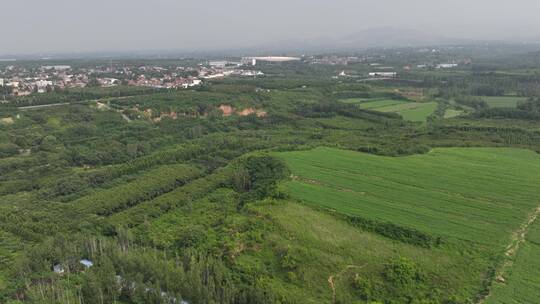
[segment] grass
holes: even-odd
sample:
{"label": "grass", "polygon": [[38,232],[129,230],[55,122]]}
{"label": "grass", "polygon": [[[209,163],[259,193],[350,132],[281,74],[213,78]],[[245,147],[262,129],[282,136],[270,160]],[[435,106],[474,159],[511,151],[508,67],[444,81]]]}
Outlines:
{"label": "grass", "polygon": [[516,108],[518,103],[518,102],[526,100],[526,98],[524,97],[510,96],[481,96],[482,100],[486,101],[489,107],[496,108],[506,107],[507,108]]}
{"label": "grass", "polygon": [[425,122],[428,116],[429,116],[435,111],[438,106],[436,102],[430,102],[426,103],[416,103],[416,107],[400,110],[396,112],[400,115],[406,120],[420,122]]}
{"label": "grass", "polygon": [[401,100],[386,99],[382,100],[379,100],[366,102],[359,104],[359,107],[363,109],[376,109],[384,107],[398,105],[405,104],[408,102]]}
{"label": "grass", "polygon": [[293,273],[287,277],[271,276],[262,276],[273,289],[287,295],[303,295],[297,302],[306,303],[330,303],[332,294],[328,281],[329,276],[334,276],[336,287],[336,298],[338,303],[352,303],[358,300],[358,291],[351,287],[351,282],[356,275],[371,281],[373,294],[371,300],[402,302],[396,299],[398,295],[384,288],[390,288],[381,276],[386,263],[398,257],[405,257],[417,264],[420,269],[429,275],[427,281],[415,286],[420,293],[438,290],[439,301],[453,295],[460,299],[469,298],[475,294],[481,284],[482,272],[486,265],[481,263],[471,263],[470,257],[441,249],[427,249],[393,241],[372,233],[364,232],[327,213],[315,210],[304,205],[287,201],[265,202],[253,207],[259,217],[269,218],[275,230],[268,233],[264,247],[240,256],[234,262],[244,269],[265,265],[253,271],[260,272],[276,270],[283,272],[280,256],[274,253],[286,251],[295,260],[302,262],[288,270]]}
{"label": "grass", "polygon": [[446,109],[445,113],[444,114],[444,118],[452,118],[457,117],[463,114],[465,112],[461,110],[451,109]]}
{"label": "grass", "polygon": [[531,211],[539,205],[540,193],[536,188],[540,180],[540,156],[532,151],[515,149],[477,148],[458,148],[436,149],[428,154],[396,158],[378,156],[329,148],[319,148],[309,151],[288,152],[277,154],[287,162],[296,178],[283,184],[283,188],[294,198],[299,199],[310,205],[332,209],[340,213],[392,223],[449,239],[489,245],[500,250],[508,243],[511,233],[517,229]]}
{"label": "grass", "polygon": [[8,283],[10,279],[9,275],[6,270],[12,264],[17,251],[22,249],[21,243],[19,238],[8,232],[4,231],[0,228],[0,244],[3,244],[0,248],[0,290],[7,288]]}
{"label": "grass", "polygon": [[[471,256],[445,250],[441,248],[428,249],[394,241],[372,233],[362,231],[328,213],[291,201],[269,199],[246,205],[245,212],[238,212],[235,192],[229,189],[219,189],[209,192],[207,196],[176,208],[148,222],[134,231],[138,237],[158,247],[172,249],[187,241],[208,251],[223,250],[236,273],[256,276],[258,283],[270,289],[276,294],[287,299],[287,303],[329,303],[333,297],[327,278],[334,276],[338,303],[351,303],[358,300],[358,291],[351,287],[351,283],[357,274],[374,284],[372,300],[392,300],[396,303],[401,303],[398,299],[402,294],[388,289],[383,273],[386,264],[400,257],[409,258],[426,274],[426,279],[416,286],[417,295],[429,296],[432,290],[441,290],[436,294],[439,303],[453,295],[461,299],[469,298],[478,292],[486,265],[484,260],[471,263]],[[348,269],[349,264],[356,266]]]}
{"label": "grass", "polygon": [[410,102],[401,102],[403,103],[376,108],[377,111],[384,112],[393,112],[398,113],[398,112],[410,110],[415,109],[421,107],[425,105],[424,103]]}
{"label": "grass", "polygon": [[[462,290],[462,294],[451,293],[462,299],[473,300],[488,280],[490,269],[499,269],[503,254],[513,235],[540,204],[540,194],[536,186],[540,181],[540,155],[528,150],[505,148],[441,148],[432,150],[429,154],[403,157],[387,157],[323,147],[312,150],[275,153],[290,165],[293,178],[280,184],[281,190],[308,206],[326,209],[330,212],[385,222],[390,222],[399,226],[416,229],[424,233],[442,237],[443,245],[417,253],[417,263],[424,269],[430,269],[432,263],[439,263],[438,280],[453,280],[437,284],[437,288]],[[540,258],[540,221],[532,225],[511,266],[505,272],[506,283],[493,283],[491,295],[485,303],[491,304],[514,303],[532,303],[531,299],[540,299],[540,267],[537,262]],[[298,235],[288,232],[295,241],[301,243],[310,233],[309,228],[322,236],[330,234],[337,239],[343,238],[353,239],[349,234],[333,230],[322,218],[311,218],[308,211],[296,212],[289,210],[283,215],[282,225],[298,231]],[[367,250],[375,248],[383,261],[388,249],[381,246],[354,241]],[[430,258],[435,251],[451,266]],[[404,249],[397,249],[400,255],[410,257]],[[307,221],[304,228],[293,223]],[[360,276],[370,277],[374,274],[360,272]],[[324,269],[323,262],[314,268]],[[372,260],[367,265],[382,263]],[[272,214],[280,214],[275,209]],[[298,219],[291,218],[297,214]]]}
{"label": "grass", "polygon": [[324,127],[324,128],[333,129],[356,130],[364,130],[370,127],[374,127],[375,125],[369,121],[351,118],[343,116],[335,116],[328,118],[320,118],[316,119],[317,123]]}
{"label": "grass", "polygon": [[521,304],[532,303],[533,299],[540,299],[540,264],[537,262],[540,261],[540,221],[537,220],[529,229],[525,242],[521,245],[514,262],[508,273],[505,277],[507,283],[494,283],[493,290],[491,296],[487,299],[486,304]]}
{"label": "grass", "polygon": [[378,100],[379,99],[367,98],[349,98],[345,99],[341,99],[340,102],[352,104],[357,104],[367,102],[374,100]]}
{"label": "grass", "polygon": [[363,109],[384,112],[391,112],[399,114],[406,120],[418,122],[425,122],[428,116],[430,116],[436,109],[438,105],[436,102],[410,102],[405,100],[385,99],[379,99],[351,98],[349,99],[342,99],[341,102],[352,104],[356,104]]}

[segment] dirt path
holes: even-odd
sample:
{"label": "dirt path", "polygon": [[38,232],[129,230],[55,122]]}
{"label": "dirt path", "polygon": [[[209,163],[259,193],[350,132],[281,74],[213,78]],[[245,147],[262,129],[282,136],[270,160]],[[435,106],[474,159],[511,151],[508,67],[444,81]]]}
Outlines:
{"label": "dirt path", "polygon": [[106,97],[97,99],[83,100],[61,103],[57,103],[38,105],[25,106],[17,107],[18,110],[32,110],[45,108],[58,106],[73,105],[80,104],[84,104],[93,102],[97,102],[111,100],[119,100],[126,99],[131,97],[135,97],[151,95],[153,94],[142,94],[140,95],[131,95],[115,97]]}
{"label": "dirt path", "polygon": [[334,276],[332,275],[328,278],[328,282],[332,291],[332,303],[335,303],[336,301],[336,293],[335,289]]}
{"label": "dirt path", "polygon": [[365,267],[366,265],[361,266],[355,265],[347,265],[344,269],[335,275],[333,275],[329,276],[328,281],[329,284],[332,291],[332,304],[336,303],[336,291],[335,278],[340,276],[345,272],[348,270],[353,269],[359,269]]}
{"label": "dirt path", "polygon": [[536,220],[540,214],[540,207],[538,207],[531,215],[526,223],[521,226],[519,230],[515,232],[512,236],[512,242],[508,245],[505,253],[507,257],[511,257],[515,255],[520,245],[524,242],[529,228]]}
{"label": "dirt path", "polygon": [[[506,279],[504,277],[508,270],[512,266],[514,262],[514,258],[520,247],[525,241],[528,231],[530,227],[537,219],[540,215],[540,206],[535,209],[535,210],[529,217],[525,223],[517,230],[512,234],[511,240],[510,244],[506,248],[505,255],[506,259],[500,269],[497,273],[494,280],[501,283],[505,283]],[[484,303],[491,295],[491,287],[489,292],[478,301],[478,304]]]}
{"label": "dirt path", "polygon": [[128,122],[128,123],[132,121],[128,116],[120,112],[123,119]]}
{"label": "dirt path", "polygon": [[59,106],[68,105],[71,103],[54,103],[52,104],[37,105],[31,106],[26,106],[18,107],[18,110],[23,110],[21,111],[28,110],[38,109],[45,108]]}

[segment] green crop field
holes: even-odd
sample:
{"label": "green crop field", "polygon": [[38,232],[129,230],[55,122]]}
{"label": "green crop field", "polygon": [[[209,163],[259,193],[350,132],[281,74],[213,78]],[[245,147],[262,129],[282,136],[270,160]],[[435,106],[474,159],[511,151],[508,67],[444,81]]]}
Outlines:
{"label": "green crop field", "polygon": [[421,107],[425,106],[427,104],[414,102],[404,102],[393,105],[384,106],[376,108],[377,111],[384,112],[393,112],[398,113],[403,111],[412,110]]}
{"label": "green crop field", "polygon": [[383,107],[392,106],[396,105],[407,104],[407,102],[402,100],[385,99],[383,100],[379,100],[366,102],[359,104],[359,107],[363,109],[377,109]]}
{"label": "green crop field", "polygon": [[540,203],[540,192],[536,189],[540,179],[540,155],[528,150],[483,148],[464,148],[435,149],[428,154],[396,158],[378,156],[329,148],[318,148],[310,151],[288,152],[279,154],[289,165],[295,178],[283,185],[287,192],[310,205],[333,209],[340,213],[388,222],[444,237],[503,247],[509,240],[511,234]]}
{"label": "green crop field", "polygon": [[[307,205],[324,209],[333,214],[352,219],[358,218],[380,225],[393,225],[435,237],[442,241],[442,247],[432,249],[448,257],[451,267],[439,266],[446,269],[456,269],[460,278],[468,283],[463,283],[461,288],[469,289],[471,294],[480,294],[481,285],[490,290],[486,303],[531,303],[531,297],[540,297],[540,269],[537,264],[540,254],[540,226],[537,221],[526,231],[526,239],[518,247],[516,256],[504,257],[509,245],[519,239],[523,225],[527,223],[540,204],[540,192],[536,190],[540,179],[540,155],[530,150],[503,148],[437,148],[427,154],[402,157],[388,157],[322,147],[311,150],[275,153],[288,164],[292,172],[291,179],[281,184],[281,190]],[[495,269],[507,281],[503,283],[495,281],[488,287],[490,269]],[[423,267],[429,268],[432,263],[424,259]],[[439,278],[448,279],[444,273]],[[422,253],[429,260],[427,251]],[[387,250],[380,249],[381,254]]]}
{"label": "green crop field", "polygon": [[518,102],[526,100],[526,98],[524,97],[510,96],[482,96],[484,97],[480,97],[490,106],[488,107],[497,108],[503,107],[510,108],[514,108],[517,106]]}
{"label": "green crop field", "polygon": [[346,99],[341,99],[340,102],[351,104],[367,103],[373,101],[377,100],[379,99],[369,98],[348,98]]}
{"label": "green crop field", "polygon": [[[383,298],[377,294],[383,293],[388,294],[385,288],[393,289],[381,277],[385,264],[394,259],[401,257],[409,259],[425,272],[430,274],[426,281],[416,283],[417,289],[428,294],[441,285],[446,286],[445,290],[438,291],[443,299],[449,294],[455,294],[459,299],[471,297],[478,292],[478,288],[481,283],[482,272],[486,266],[485,261],[476,261],[471,265],[469,257],[456,252],[440,249],[429,249],[390,240],[373,233],[364,232],[331,215],[294,202],[282,201],[260,204],[255,207],[259,216],[271,220],[274,229],[268,236],[273,246],[286,249],[293,260],[303,261],[296,267],[295,272],[300,274],[304,281],[303,286],[309,286],[310,291],[303,295],[296,284],[288,284],[278,277],[269,278],[266,282],[283,293],[300,295],[296,303],[331,303],[332,292],[327,280],[332,276],[335,284],[337,303],[358,303],[346,295],[359,292],[349,283],[355,275],[360,276],[371,282],[372,289],[361,297],[373,300]],[[241,267],[253,271],[264,272],[273,267],[280,268],[279,263],[272,258],[269,248],[264,247],[258,250],[239,257],[235,262]],[[395,303],[404,303],[399,294],[397,299],[387,297]]]}
{"label": "green crop field", "polygon": [[382,112],[392,112],[401,115],[405,120],[421,122],[426,121],[427,117],[435,111],[437,107],[437,102],[431,102],[424,103],[416,102],[408,102],[403,100],[383,99],[372,100],[358,99],[348,99],[346,100],[342,100],[342,102],[357,104],[360,108]]}
{"label": "green crop field", "polygon": [[461,110],[449,109],[447,109],[444,114],[444,118],[453,118],[461,115],[466,112]]}
{"label": "green crop field", "polygon": [[435,111],[437,107],[437,102],[429,102],[427,103],[414,103],[418,106],[415,107],[397,111],[397,113],[402,116],[405,120],[422,122],[426,121],[427,117],[431,115]]}
{"label": "green crop field", "polygon": [[504,277],[506,282],[502,283],[496,282],[494,286],[492,295],[487,299],[486,303],[491,304],[519,304],[532,303],[533,299],[540,299],[540,222],[535,222],[531,227],[527,234],[525,241],[518,252],[514,262],[508,272]]}

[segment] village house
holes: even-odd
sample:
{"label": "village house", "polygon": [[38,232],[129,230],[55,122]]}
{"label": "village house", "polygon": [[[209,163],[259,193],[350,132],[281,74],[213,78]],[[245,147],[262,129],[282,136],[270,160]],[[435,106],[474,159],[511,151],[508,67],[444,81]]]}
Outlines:
{"label": "village house", "polygon": [[106,87],[111,87],[116,86],[119,84],[119,80],[114,78],[99,78],[97,79],[101,86]]}
{"label": "village house", "polygon": [[53,86],[53,82],[52,81],[44,80],[39,80],[34,83],[37,91],[39,93],[43,93],[47,92],[47,88],[51,88],[51,90]]}
{"label": "village house", "polygon": [[53,272],[57,274],[63,274],[65,271],[65,269],[63,265],[59,263],[54,265],[53,266]]}

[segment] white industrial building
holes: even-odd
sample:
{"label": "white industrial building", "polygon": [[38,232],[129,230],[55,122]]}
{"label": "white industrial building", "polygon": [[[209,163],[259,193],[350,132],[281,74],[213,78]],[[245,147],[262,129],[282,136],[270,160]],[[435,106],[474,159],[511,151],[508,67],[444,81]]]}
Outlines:
{"label": "white industrial building", "polygon": [[436,65],[436,68],[439,69],[444,69],[453,68],[458,66],[458,64],[452,63],[444,63]]}
{"label": "white industrial building", "polygon": [[252,65],[256,65],[257,61],[278,63],[285,62],[298,61],[302,59],[298,57],[274,56],[265,56],[263,57],[243,57],[242,59],[242,63],[246,64],[251,63]]}
{"label": "white industrial building", "polygon": [[369,75],[369,77],[380,77],[389,78],[393,78],[397,77],[397,73],[395,72],[370,72]]}
{"label": "white industrial building", "polygon": [[71,66],[67,65],[55,65],[51,66],[41,66],[42,70],[53,70],[53,69],[57,71],[62,71],[71,69]]}
{"label": "white industrial building", "polygon": [[229,62],[225,61],[210,61],[208,62],[209,66],[210,66],[214,68],[224,68],[227,64]]}

